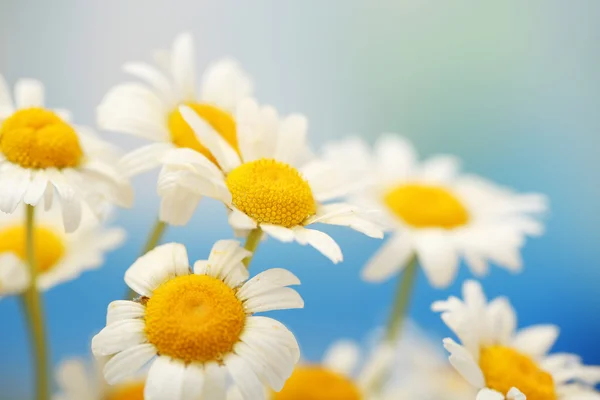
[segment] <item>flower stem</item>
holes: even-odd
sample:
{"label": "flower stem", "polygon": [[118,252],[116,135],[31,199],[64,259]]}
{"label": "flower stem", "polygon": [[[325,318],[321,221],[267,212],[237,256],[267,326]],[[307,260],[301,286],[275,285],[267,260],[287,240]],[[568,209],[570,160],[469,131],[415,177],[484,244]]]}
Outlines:
{"label": "flower stem", "polygon": [[[160,241],[164,234],[167,228],[167,224],[159,219],[157,219],[152,230],[148,236],[147,240],[141,253],[140,256],[144,255],[156,247]],[[126,298],[132,299],[136,297],[137,295],[133,290],[129,289],[127,291]]]}
{"label": "flower stem", "polygon": [[392,310],[390,316],[385,334],[385,340],[388,342],[392,342],[396,340],[400,333],[408,312],[411,296],[418,270],[418,265],[416,256],[410,260],[403,273],[398,285]]}
{"label": "flower stem", "polygon": [[36,400],[49,400],[49,392],[48,357],[47,351],[44,316],[42,300],[37,288],[37,281],[38,271],[36,263],[34,241],[34,207],[29,205],[26,208],[26,251],[27,261],[31,278],[30,284],[26,291],[22,294],[22,302],[27,322],[29,328],[32,347],[33,359],[35,364],[36,382]]}
{"label": "flower stem", "polygon": [[248,269],[254,256],[256,250],[261,240],[263,232],[259,226],[250,232],[246,240],[245,247],[246,251],[247,250],[253,253],[242,261]]}

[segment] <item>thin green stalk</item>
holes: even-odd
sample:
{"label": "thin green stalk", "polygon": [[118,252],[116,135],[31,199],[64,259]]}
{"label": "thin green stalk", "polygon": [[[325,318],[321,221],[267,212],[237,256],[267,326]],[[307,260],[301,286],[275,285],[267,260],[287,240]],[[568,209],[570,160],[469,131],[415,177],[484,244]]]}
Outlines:
{"label": "thin green stalk", "polygon": [[242,261],[248,269],[254,256],[256,250],[262,238],[263,232],[259,226],[250,232],[248,236],[244,248],[249,251],[253,253]]}
{"label": "thin green stalk", "polygon": [[[156,247],[160,241],[164,234],[166,230],[168,225],[164,222],[159,219],[157,219],[148,237],[140,256],[144,255]],[[138,295],[132,290],[128,288],[126,298],[132,299]]]}
{"label": "thin green stalk", "polygon": [[38,270],[35,257],[34,228],[34,207],[27,205],[26,210],[26,251],[27,261],[31,278],[30,286],[22,295],[22,301],[24,312],[29,330],[36,376],[35,381],[36,395],[35,399],[40,400],[49,400],[49,388],[48,357],[46,343],[45,324],[42,300],[37,288],[37,282]]}
{"label": "thin green stalk", "polygon": [[402,328],[408,312],[411,296],[418,270],[417,258],[413,257],[409,262],[404,271],[399,281],[392,309],[385,334],[385,340],[388,342],[396,341]]}

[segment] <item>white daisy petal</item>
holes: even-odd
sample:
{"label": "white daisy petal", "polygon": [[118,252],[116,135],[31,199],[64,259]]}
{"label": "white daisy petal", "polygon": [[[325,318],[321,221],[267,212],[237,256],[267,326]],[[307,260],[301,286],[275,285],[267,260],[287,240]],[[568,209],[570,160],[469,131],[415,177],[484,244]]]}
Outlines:
{"label": "white daisy petal", "polygon": [[166,143],[153,143],[139,148],[125,155],[119,162],[118,168],[128,177],[131,177],[150,170],[159,166],[160,164],[160,160],[169,150],[173,149],[173,145]]}
{"label": "white daisy petal", "polygon": [[204,371],[205,377],[201,399],[209,399],[222,400],[226,398],[226,369],[215,363],[209,363],[204,366]]}
{"label": "white daisy petal", "polygon": [[5,168],[0,172],[4,176],[0,180],[0,211],[7,213],[13,213],[21,202],[28,189],[30,177],[30,170],[18,167],[14,167],[9,169]]}
{"label": "white daisy petal", "polygon": [[249,216],[238,209],[233,207],[230,213],[229,212],[228,220],[230,224],[233,228],[238,229],[248,230],[253,229],[257,227],[257,223]]}
{"label": "white daisy petal", "polygon": [[[56,379],[59,387],[64,396],[64,400],[94,400],[96,395],[94,392],[94,382],[91,383],[87,373],[85,364],[79,359],[69,359],[61,363],[56,370]],[[57,400],[54,396],[51,400]]]}
{"label": "white daisy petal", "polygon": [[469,383],[478,388],[481,388],[485,386],[485,382],[483,374],[477,363],[469,352],[462,346],[458,344],[450,338],[446,338],[443,342],[446,349],[450,354],[449,361],[454,367]]}
{"label": "white daisy petal", "polygon": [[77,192],[76,188],[72,185],[62,176],[60,172],[54,172],[52,175],[51,182],[55,189],[59,197],[65,230],[68,233],[75,231],[79,226],[81,221],[82,211],[80,195]]}
{"label": "white daisy petal", "polygon": [[512,341],[512,346],[521,351],[534,357],[539,357],[544,355],[551,349],[559,335],[559,328],[554,325],[535,325],[518,331]]}
{"label": "white daisy petal", "polygon": [[248,281],[241,287],[237,293],[237,297],[241,300],[246,300],[254,296],[282,287],[295,285],[299,285],[300,281],[294,274],[287,270],[280,268],[274,268],[260,273]]}
{"label": "white daisy petal", "polygon": [[204,370],[200,366],[192,364],[187,365],[182,361],[173,359],[166,356],[159,356],[152,365],[148,373],[144,390],[144,399],[153,400],[195,400],[200,399],[202,394],[205,378]]}
{"label": "white daisy petal", "polygon": [[378,384],[378,380],[388,372],[393,364],[395,359],[395,347],[389,344],[381,344],[371,352],[372,353],[366,361],[360,374],[357,379],[360,387],[364,390],[372,390],[373,387]]}
{"label": "white daisy petal", "polygon": [[151,85],[166,103],[173,103],[174,94],[166,77],[158,70],[150,65],[142,63],[126,63],[123,68],[124,71],[137,77]]}
{"label": "white daisy petal", "polygon": [[298,226],[293,228],[293,230],[296,241],[303,245],[309,244],[335,263],[341,262],[343,259],[342,251],[338,245],[330,236],[323,232]]}
{"label": "white daisy petal", "polygon": [[305,221],[305,225],[316,223],[321,223],[334,225],[347,226],[368,236],[375,238],[383,238],[383,231],[375,224],[365,217],[367,215],[361,215],[361,208],[344,203],[335,203],[326,205],[319,207],[315,216],[311,217]]}
{"label": "white daisy petal", "polygon": [[510,400],[526,400],[526,396],[516,388],[512,387],[507,394],[507,399]]}
{"label": "white daisy petal", "polygon": [[110,303],[108,307],[107,314],[107,319],[106,324],[109,325],[116,322],[124,320],[131,319],[142,318],[145,313],[145,307],[138,303],[132,301],[122,300],[118,300]]}
{"label": "white daisy petal", "polygon": [[275,310],[300,308],[304,308],[304,302],[301,296],[293,289],[285,287],[280,287],[261,294],[256,295],[244,301],[244,308],[247,313],[256,313]]}
{"label": "white daisy petal", "polygon": [[298,114],[293,114],[283,119],[281,123],[277,145],[274,158],[279,161],[294,165],[297,159],[297,156],[300,150],[304,149],[306,145],[306,138],[308,126],[308,122],[305,116]]}
{"label": "white daisy petal", "polygon": [[502,394],[494,390],[486,388],[484,388],[479,391],[477,395],[476,400],[505,400],[505,396]]}
{"label": "white daisy petal", "polygon": [[15,85],[15,101],[18,109],[24,109],[34,107],[43,107],[44,103],[44,86],[40,81],[32,79],[19,79]]}
{"label": "white daisy petal", "polygon": [[30,275],[27,265],[15,254],[11,252],[7,252],[3,253],[0,253],[0,296],[18,294],[26,290],[30,283]]}
{"label": "white daisy petal", "polygon": [[414,246],[418,257],[418,261],[429,280],[432,285],[436,287],[446,287],[452,282],[456,275],[458,269],[459,261],[457,252],[447,235],[444,232],[432,231],[430,232],[422,232],[414,238]]}
{"label": "white daisy petal", "polygon": [[322,363],[327,368],[343,375],[350,377],[358,364],[360,356],[360,351],[355,342],[348,340],[338,340],[326,351]]}
{"label": "white daisy petal", "polygon": [[361,273],[363,278],[367,281],[372,282],[381,282],[387,280],[395,274],[400,272],[404,269],[414,253],[412,244],[408,235],[397,234],[388,240],[375,254],[367,263]]}
{"label": "white daisy petal", "polygon": [[[219,240],[212,247],[206,267],[198,268],[199,271],[203,269],[204,274],[227,281],[232,273],[239,279],[241,277],[243,281],[248,278],[248,273],[242,262],[245,258],[249,257],[252,253],[242,247],[238,241],[234,240]],[[194,269],[196,272],[196,265]]]}
{"label": "white daisy petal", "polygon": [[281,354],[275,353],[267,355],[262,353],[263,348],[256,348],[251,346],[244,342],[238,342],[234,348],[234,352],[248,362],[258,377],[272,388],[277,391],[281,390],[285,382],[292,372],[294,364],[291,360],[291,355],[287,350],[283,349],[284,352],[287,352],[287,358],[276,358]]}
{"label": "white daisy petal", "polygon": [[166,222],[171,225],[180,226],[187,224],[192,217],[202,197],[201,195],[197,194],[178,184],[179,179],[175,176],[161,173],[158,190],[161,197],[159,216],[160,220]]}
{"label": "white daisy petal", "polygon": [[375,156],[378,161],[379,167],[379,173],[385,174],[387,179],[402,180],[407,179],[413,171],[413,167],[416,161],[416,154],[412,145],[406,140],[396,135],[388,133],[381,136],[375,144],[374,150]]}
{"label": "white daisy petal", "polygon": [[427,182],[434,182],[434,183],[451,181],[457,173],[460,167],[460,161],[457,157],[449,155],[439,155],[431,158],[422,163],[419,174],[422,179]]}
{"label": "white daisy petal", "polygon": [[264,224],[264,223],[259,226],[264,232],[280,241],[285,242],[292,242],[295,237],[293,229],[286,228],[282,226],[269,224]]}
{"label": "white daisy petal", "polygon": [[[244,335],[254,335],[258,337],[262,337],[263,340],[271,340],[283,346],[289,350],[293,356],[294,362],[298,362],[300,355],[299,346],[292,332],[280,322],[271,318],[262,316],[252,316],[247,319],[245,329]],[[242,340],[246,340],[243,337]]]}
{"label": "white daisy petal", "polygon": [[29,205],[36,206],[40,201],[43,197],[45,192],[48,188],[48,179],[46,174],[43,170],[31,171],[31,179],[29,183],[28,188],[24,195],[23,200],[24,203]]}
{"label": "white daisy petal", "polygon": [[195,60],[193,39],[190,33],[184,33],[177,36],[173,45],[173,49],[171,61],[171,70],[175,87],[178,93],[178,98],[188,102],[195,99]]}
{"label": "white daisy petal", "polygon": [[265,400],[265,392],[261,383],[255,372],[244,358],[233,353],[224,358],[224,363],[235,384],[238,388],[244,400]]}
{"label": "white daisy petal", "polygon": [[131,319],[132,320],[122,320],[107,326],[92,339],[92,350],[95,356],[106,356],[121,352],[133,346],[146,343],[147,340],[144,332],[145,326],[144,321]]}
{"label": "white daisy petal", "polygon": [[[202,81],[200,98],[204,101],[214,104],[230,112],[235,111],[236,106],[244,99],[251,95],[252,87],[252,83],[249,77],[242,69],[237,62],[231,59],[224,59],[216,62],[209,66],[203,76]],[[242,136],[238,134],[238,137]]]}
{"label": "white daisy petal", "polygon": [[501,297],[495,299],[489,303],[487,312],[489,321],[488,322],[490,329],[493,333],[493,336],[498,343],[509,343],[515,333],[517,322],[515,312],[510,303],[506,298]]}
{"label": "white daisy petal", "polygon": [[104,368],[104,377],[109,384],[115,384],[124,381],[133,376],[153,358],[156,356],[156,350],[152,344],[138,344],[140,345],[130,346],[114,356],[107,362]]}

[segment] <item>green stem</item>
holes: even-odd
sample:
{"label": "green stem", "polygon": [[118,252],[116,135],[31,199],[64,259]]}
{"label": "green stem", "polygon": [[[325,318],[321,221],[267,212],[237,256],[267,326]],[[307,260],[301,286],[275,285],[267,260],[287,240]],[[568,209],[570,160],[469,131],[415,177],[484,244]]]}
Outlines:
{"label": "green stem", "polygon": [[26,210],[26,251],[27,261],[31,278],[30,284],[26,291],[22,294],[22,301],[27,322],[29,328],[36,376],[36,400],[49,400],[49,392],[48,357],[47,351],[44,316],[42,300],[37,288],[37,283],[38,269],[36,263],[34,237],[34,207],[27,205]]}
{"label": "green stem", "polygon": [[397,340],[408,312],[411,296],[418,270],[417,258],[413,257],[409,262],[404,271],[401,278],[399,278],[399,283],[397,289],[391,314],[388,323],[385,335],[385,339],[388,343]]}
{"label": "green stem", "polygon": [[248,269],[254,256],[256,250],[262,238],[263,232],[259,226],[250,232],[246,240],[244,248],[253,253],[242,261]]}
{"label": "green stem", "polygon": [[[160,241],[164,234],[166,230],[168,225],[164,222],[159,219],[157,219],[152,230],[149,235],[140,256],[144,255],[156,247]],[[132,299],[136,297],[137,295],[133,290],[129,289],[127,291],[126,298]]]}

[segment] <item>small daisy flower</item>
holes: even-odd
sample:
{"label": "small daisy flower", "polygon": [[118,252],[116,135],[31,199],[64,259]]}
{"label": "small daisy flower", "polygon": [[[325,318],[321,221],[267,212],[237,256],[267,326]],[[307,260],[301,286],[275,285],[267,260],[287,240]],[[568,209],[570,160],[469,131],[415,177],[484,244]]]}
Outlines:
{"label": "small daisy flower", "polygon": [[[281,391],[277,392],[266,389],[267,400],[380,400],[378,393],[378,379],[391,364],[393,357],[390,346],[384,345],[379,347],[360,365],[361,352],[359,348],[354,342],[346,340],[339,340],[329,348],[320,364],[314,364],[302,363],[297,366]],[[239,392],[234,387],[228,394],[228,400],[237,400],[241,399]]]}
{"label": "small daisy flower", "polygon": [[144,396],[146,400],[168,400],[208,398],[217,400],[224,398],[227,372],[246,400],[259,400],[264,397],[262,382],[279,391],[299,359],[299,349],[294,335],[277,320],[252,314],[277,309],[303,308],[303,301],[296,291],[286,286],[300,284],[296,276],[283,269],[270,269],[247,281],[248,272],[241,261],[251,254],[241,247],[237,241],[224,240],[215,243],[208,260],[197,261],[191,272],[185,246],[173,243],[160,246],[138,259],[125,274],[125,280],[129,287],[142,296],[136,301],[115,301],[108,306],[107,325],[92,341],[92,350],[96,356],[111,356],[103,371],[108,384],[115,384],[130,376],[153,359],[147,378]]}
{"label": "small daisy flower", "polygon": [[353,139],[343,143],[332,144],[326,151],[326,159],[335,164],[346,166],[347,176],[354,184],[356,204],[382,210],[382,223],[393,234],[367,264],[363,272],[364,279],[373,282],[383,281],[400,272],[416,257],[432,285],[439,287],[449,286],[456,275],[460,259],[463,258],[476,275],[484,275],[488,270],[488,261],[517,272],[522,266],[520,251],[527,236],[541,235],[544,227],[535,216],[547,210],[546,198],[539,194],[518,194],[476,176],[459,174],[459,162],[454,156],[440,155],[419,163],[413,146],[402,138],[389,134],[377,141],[373,153],[361,139]]}
{"label": "small daisy flower", "polygon": [[44,87],[38,80],[22,79],[15,84],[15,103],[12,99],[6,83],[0,75],[0,210],[11,214],[22,203],[35,206],[44,200],[46,207],[51,207],[55,193],[60,203],[65,229],[70,232],[76,230],[81,220],[82,208],[89,208],[97,214],[104,212],[103,206],[106,202],[126,206],[131,203],[132,193],[129,184],[110,164],[109,159],[113,152],[111,147],[97,138],[89,129],[71,124],[67,111],[53,111],[44,107]]}
{"label": "small daisy flower", "polygon": [[[218,161],[221,168],[217,167],[201,154],[184,149],[180,149],[163,158],[165,164],[159,178],[159,193],[162,198],[161,217],[172,225],[184,224],[189,220],[196,206],[196,196],[204,195],[223,201],[231,211],[229,221],[233,228],[240,231],[260,228],[263,232],[284,242],[296,241],[304,245],[309,244],[336,263],[342,260],[342,253],[336,242],[328,234],[305,227],[314,223],[320,223],[347,226],[373,237],[382,238],[382,232],[359,212],[359,208],[343,203],[323,204],[343,194],[330,167],[318,160],[311,159],[306,143],[307,120],[304,116],[294,114],[281,119],[271,106],[259,107],[255,100],[245,99],[237,110],[239,152],[224,140],[189,107],[181,107],[181,114]],[[170,200],[175,194],[178,199],[177,203]]]}
{"label": "small daisy flower", "polygon": [[223,59],[209,66],[202,77],[199,91],[196,87],[196,72],[193,40],[191,34],[185,33],[177,36],[170,52],[162,51],[157,54],[157,66],[138,62],[124,64],[124,70],[145,83],[129,82],[120,84],[111,89],[102,101],[97,112],[99,126],[103,129],[127,133],[154,142],[130,153],[121,160],[122,169],[132,176],[159,166],[161,157],[176,148],[188,148],[201,153],[215,164],[216,160],[204,143],[194,133],[184,120],[178,109],[179,105],[186,104],[200,117],[214,128],[230,146],[237,147],[236,122],[232,114],[240,100],[251,94],[252,84],[249,78],[236,62],[230,59]]}
{"label": "small daisy flower", "polygon": [[463,286],[463,300],[454,297],[433,304],[432,310],[442,312],[442,318],[448,327],[453,330],[463,344],[459,344],[450,338],[444,339],[444,346],[450,353],[449,360],[459,373],[472,385],[479,390],[478,400],[526,399],[533,400],[557,400],[600,399],[600,394],[593,389],[600,381],[600,367],[582,365],[579,356],[563,353],[549,355],[548,353],[558,336],[558,327],[551,325],[539,325],[517,330],[517,318],[514,310],[506,298],[500,297],[488,302],[479,283],[468,280]]}
{"label": "small daisy flower", "polygon": [[103,363],[98,361],[90,368],[84,360],[73,358],[64,361],[56,368],[56,375],[59,392],[52,397],[52,400],[144,400],[143,394],[145,383],[145,378],[139,377],[126,381],[118,385],[112,386],[107,385],[102,375]]}
{"label": "small daisy flower", "polygon": [[[107,228],[88,212],[84,212],[79,228],[74,232],[66,233],[62,222],[60,210],[55,204],[50,210],[44,210],[37,206],[36,211],[36,221],[33,234],[36,265],[38,270],[37,283],[38,289],[43,291],[65,282],[75,279],[83,272],[100,267],[103,263],[105,253],[118,247],[125,240],[125,232],[119,228]],[[11,275],[0,279],[0,288],[14,285],[13,292],[17,289],[24,290],[29,282],[29,267],[27,263],[26,246],[25,206],[19,206],[12,215],[0,213],[0,270],[12,271]]]}

